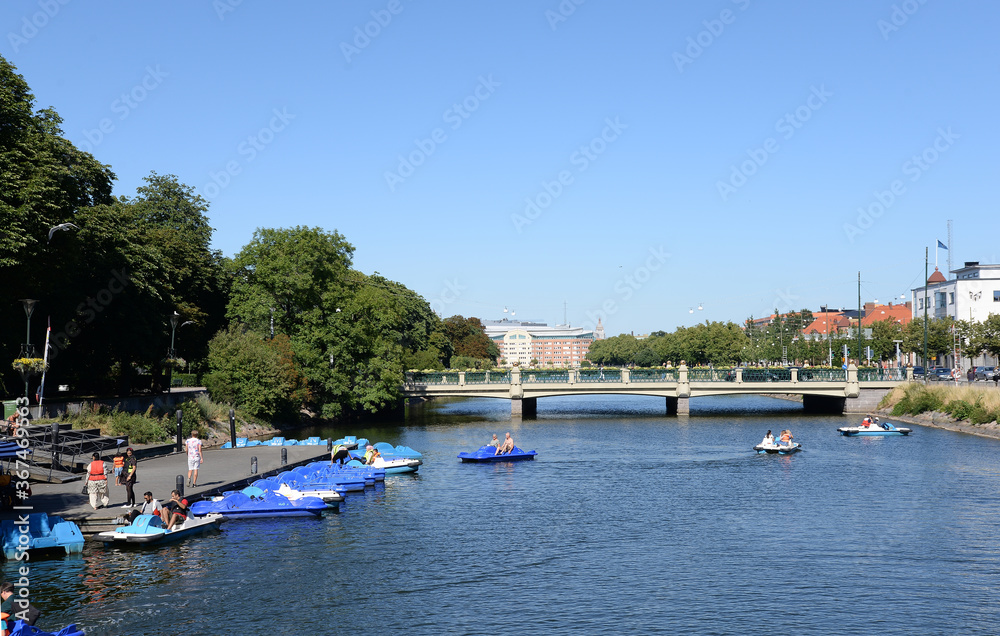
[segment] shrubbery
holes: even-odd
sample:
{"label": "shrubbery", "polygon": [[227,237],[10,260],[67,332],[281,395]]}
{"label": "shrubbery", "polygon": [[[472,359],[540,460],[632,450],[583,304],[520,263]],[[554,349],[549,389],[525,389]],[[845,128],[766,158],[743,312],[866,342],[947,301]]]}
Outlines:
{"label": "shrubbery", "polygon": [[956,390],[949,387],[930,387],[915,382],[896,389],[885,398],[886,405],[898,398],[892,408],[892,415],[916,415],[926,412],[943,412],[958,420],[963,420],[975,424],[981,424],[1000,419],[1000,405],[994,397],[972,387],[964,387]]}

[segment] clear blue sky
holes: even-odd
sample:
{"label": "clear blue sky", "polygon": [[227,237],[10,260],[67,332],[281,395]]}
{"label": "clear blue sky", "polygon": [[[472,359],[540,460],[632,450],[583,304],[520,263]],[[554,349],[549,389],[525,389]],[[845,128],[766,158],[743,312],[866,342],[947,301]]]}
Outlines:
{"label": "clear blue sky", "polygon": [[[983,0],[851,0],[821,3],[717,0],[696,3],[572,1],[506,2],[278,2],[219,0],[215,2],[8,0],[0,6],[5,35],[1,50],[30,84],[39,108],[52,106],[63,116],[66,137],[115,169],[117,194],[131,195],[150,171],[176,175],[209,199],[215,247],[231,257],[250,240],[255,228],[308,225],[341,232],[356,248],[355,267],[399,281],[423,295],[441,314],[500,318],[506,305],[521,317],[564,322],[590,327],[602,315],[608,334],[672,329],[704,320],[732,320],[818,305],[857,306],[857,273],[861,270],[863,300],[889,301],[922,283],[925,248],[947,241],[947,219],[953,219],[952,261],[1000,262],[997,245],[998,123],[1000,4]],[[949,252],[939,250],[942,271]]]}

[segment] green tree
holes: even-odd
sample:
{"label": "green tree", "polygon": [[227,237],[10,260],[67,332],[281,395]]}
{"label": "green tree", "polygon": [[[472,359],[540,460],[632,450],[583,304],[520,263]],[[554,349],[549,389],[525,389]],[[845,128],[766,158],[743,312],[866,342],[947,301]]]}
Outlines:
{"label": "green tree", "polygon": [[478,317],[465,318],[457,314],[444,320],[444,331],[452,345],[454,355],[482,359],[489,359],[495,362],[499,355],[499,351],[496,345],[486,334],[485,329]]}
{"label": "green tree", "polygon": [[902,340],[903,332],[902,326],[895,320],[890,318],[872,323],[871,327],[872,331],[872,335],[868,342],[868,346],[871,346],[873,350],[873,358],[879,360],[887,360],[896,358],[896,347],[895,340]]}
{"label": "green tree", "polygon": [[452,356],[438,320],[425,300],[402,285],[375,274],[370,277],[350,269],[353,247],[338,233],[300,226],[288,229],[257,229],[252,240],[232,261],[232,293],[228,311],[229,318],[263,333],[268,332],[272,313],[276,332],[289,335],[297,366],[309,380],[311,406],[327,418],[379,411],[399,402],[404,363],[414,368],[433,368]]}
{"label": "green tree", "polygon": [[265,340],[261,334],[234,325],[218,333],[210,342],[208,358],[209,373],[205,377],[205,384],[213,400],[234,405],[251,415],[269,421],[277,419],[293,420],[307,395],[305,380],[294,367],[289,339],[282,335],[271,341]]}
{"label": "green tree", "polygon": [[967,324],[963,327],[968,340],[967,349],[970,358],[982,354],[987,354],[991,356],[1000,358],[1000,314],[991,314],[982,322]]}

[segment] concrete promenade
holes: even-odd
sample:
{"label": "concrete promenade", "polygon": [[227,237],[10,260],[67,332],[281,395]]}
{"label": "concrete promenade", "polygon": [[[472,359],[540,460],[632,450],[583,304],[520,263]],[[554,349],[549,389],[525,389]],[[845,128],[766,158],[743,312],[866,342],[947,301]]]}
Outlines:
{"label": "concrete promenade", "polygon": [[[176,488],[176,479],[179,474],[184,480],[184,496],[190,500],[199,499],[229,490],[237,490],[262,477],[279,473],[297,466],[319,460],[330,460],[325,441],[319,446],[261,446],[232,449],[208,449],[203,451],[205,461],[200,468],[197,487],[186,487],[187,457],[184,452],[138,460],[137,481],[134,487],[137,503],[142,503],[142,492],[149,491],[162,503],[169,500],[171,491]],[[114,518],[127,512],[122,506],[126,499],[125,487],[115,485],[113,474],[109,478],[110,507],[95,510],[90,507],[88,495],[80,493],[85,482],[81,480],[59,484],[31,483],[32,497],[23,503],[32,507],[30,511],[20,510],[3,513],[0,518],[7,519],[28,512],[43,512],[59,515],[78,524],[85,536],[114,527]],[[251,459],[257,457],[257,474],[251,474]],[[281,449],[287,450],[287,464],[281,465]],[[111,466],[110,457],[106,463]]]}

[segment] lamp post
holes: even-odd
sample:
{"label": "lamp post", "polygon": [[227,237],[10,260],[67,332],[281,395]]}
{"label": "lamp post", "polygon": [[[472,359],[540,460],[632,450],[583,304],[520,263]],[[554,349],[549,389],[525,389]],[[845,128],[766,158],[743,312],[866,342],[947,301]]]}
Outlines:
{"label": "lamp post", "polygon": [[168,353],[168,370],[167,393],[170,393],[172,388],[172,373],[175,357],[175,336],[177,327],[179,323],[180,317],[179,313],[174,311],[170,318],[170,322],[172,330],[171,335],[171,344]]}
{"label": "lamp post", "polygon": [[[30,320],[38,300],[34,299],[21,299],[27,319],[26,339],[21,358],[34,358],[33,348],[30,343]],[[29,374],[24,374],[23,378],[25,382],[25,397],[30,399],[29,382]]]}

